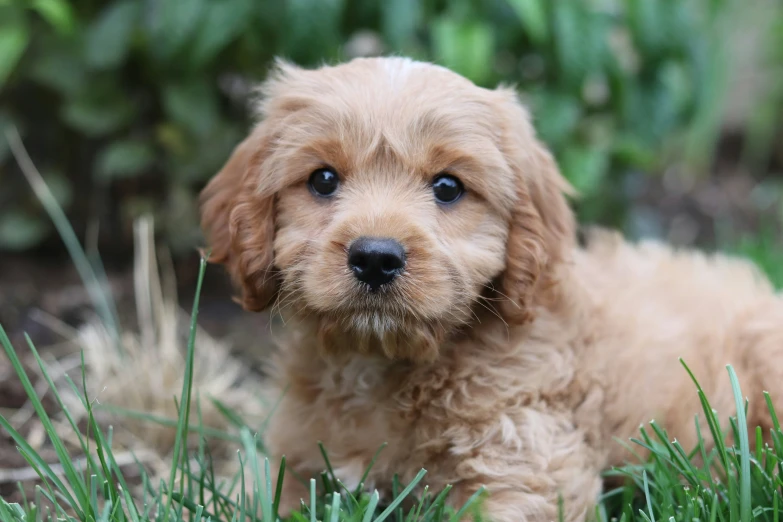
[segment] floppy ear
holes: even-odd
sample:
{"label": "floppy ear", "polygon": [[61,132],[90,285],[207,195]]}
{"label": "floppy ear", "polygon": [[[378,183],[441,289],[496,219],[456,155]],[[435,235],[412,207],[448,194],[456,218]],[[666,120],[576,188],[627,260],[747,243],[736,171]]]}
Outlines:
{"label": "floppy ear", "polygon": [[501,277],[500,286],[505,297],[499,309],[509,323],[520,324],[532,319],[534,305],[543,303],[556,282],[555,267],[565,259],[575,243],[575,219],[564,194],[573,192],[570,186],[560,173],[552,155],[536,137],[526,109],[520,104],[514,91],[509,89],[498,89],[501,99],[501,118],[505,119],[504,153],[513,172],[517,188],[517,202],[511,214],[506,254],[506,268]]}
{"label": "floppy ear", "polygon": [[264,171],[275,169],[266,165],[287,116],[307,105],[309,97],[299,95],[301,90],[295,86],[308,72],[282,60],[277,60],[265,80],[257,90],[258,97],[256,105],[257,116],[261,121],[244,141],[236,147],[228,162],[201,192],[202,227],[211,249],[210,261],[224,264],[241,292],[239,301],[248,311],[260,311],[270,305],[277,295],[279,280],[274,264],[275,202],[279,184]]}
{"label": "floppy ear", "polygon": [[237,147],[224,167],[208,184],[201,193],[201,224],[211,250],[209,261],[225,265],[234,282],[241,290],[239,301],[247,311],[261,311],[271,303],[277,291],[277,278],[275,274],[273,246],[274,234],[274,194],[260,194],[258,190],[258,178],[269,140],[261,124]]}

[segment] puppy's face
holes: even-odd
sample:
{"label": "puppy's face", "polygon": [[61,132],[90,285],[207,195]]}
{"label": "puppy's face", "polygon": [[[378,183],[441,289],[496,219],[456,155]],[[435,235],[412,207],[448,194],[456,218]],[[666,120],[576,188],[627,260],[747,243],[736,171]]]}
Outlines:
{"label": "puppy's face", "polygon": [[526,114],[509,91],[480,89],[458,75],[438,67],[397,58],[359,60],[313,71],[282,65],[262,88],[261,121],[203,193],[203,221],[216,261],[225,263],[241,289],[244,306],[255,311],[273,304],[281,313],[315,320],[325,349],[379,350],[390,358],[432,359],[447,336],[476,317],[476,309],[482,307],[517,323],[530,317],[536,287],[562,254],[572,232],[571,216],[560,192],[565,186],[547,152],[536,142]]}

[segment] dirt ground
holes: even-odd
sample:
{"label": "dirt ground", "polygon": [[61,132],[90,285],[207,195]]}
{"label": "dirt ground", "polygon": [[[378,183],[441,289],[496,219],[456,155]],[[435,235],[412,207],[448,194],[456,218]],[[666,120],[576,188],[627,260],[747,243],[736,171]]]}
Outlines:
{"label": "dirt ground", "polygon": [[[60,255],[34,257],[9,255],[0,256],[0,323],[7,332],[25,365],[33,385],[38,389],[44,388],[37,366],[26,346],[25,334],[29,336],[45,360],[49,358],[59,359],[79,349],[64,338],[70,328],[76,328],[93,314],[88,295],[68,258]],[[231,290],[224,275],[218,267],[209,267],[202,292],[199,323],[207,333],[228,343],[233,353],[261,375],[262,355],[270,343],[266,336],[269,330],[267,314],[248,314],[231,300]],[[21,382],[15,375],[7,358],[0,354],[0,415],[11,421],[22,435],[51,463],[57,462],[56,455],[45,440],[40,422],[29,412],[30,406]],[[32,470],[18,451],[10,435],[0,429],[0,497],[10,502],[21,502],[24,494],[31,499],[37,481],[26,478]],[[110,283],[124,326],[133,327],[131,322],[135,312],[133,301],[133,276],[131,267],[115,267],[108,270]],[[195,253],[192,259],[177,263],[179,301],[184,310],[191,310],[198,269],[198,258]],[[55,414],[59,410],[50,393],[41,398],[48,413]],[[72,455],[79,455],[80,449],[73,445],[69,449]],[[126,478],[131,481],[135,470],[130,465]],[[25,477],[21,490],[16,482],[20,476]],[[60,324],[54,325],[46,318],[55,318]]]}

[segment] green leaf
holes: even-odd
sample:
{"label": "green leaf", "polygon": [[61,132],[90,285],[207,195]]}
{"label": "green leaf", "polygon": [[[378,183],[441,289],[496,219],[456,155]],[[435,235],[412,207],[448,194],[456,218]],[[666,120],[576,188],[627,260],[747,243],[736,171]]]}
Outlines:
{"label": "green leaf", "polygon": [[190,81],[171,84],[164,86],[162,94],[162,99],[165,112],[170,119],[184,127],[188,131],[197,136],[207,135],[219,119],[219,112],[217,92],[211,84],[205,79],[191,79]]}
{"label": "green leaf", "polygon": [[556,146],[565,140],[576,127],[581,116],[581,107],[578,99],[566,94],[541,90],[531,96],[535,126],[541,139],[551,146]]}
{"label": "green leaf", "polygon": [[610,18],[605,14],[588,9],[581,3],[570,0],[552,3],[553,42],[558,74],[572,90],[579,91],[586,75],[599,73],[603,70],[606,60],[610,26]]}
{"label": "green leaf", "polygon": [[201,182],[205,181],[219,170],[235,146],[242,138],[243,132],[238,125],[233,125],[221,120],[215,124],[207,134],[197,139],[184,137],[176,133],[175,128],[161,128],[157,137],[169,153],[166,168],[167,175],[183,183]]}
{"label": "green leaf", "polygon": [[341,19],[345,4],[345,0],[286,0],[285,5],[286,10],[284,23],[285,31],[283,35],[283,53],[295,61],[306,64],[311,64],[329,58],[336,58],[341,38],[340,31]]}
{"label": "green leaf", "polygon": [[582,196],[590,196],[595,194],[601,187],[606,176],[609,163],[606,151],[595,147],[587,147],[575,145],[566,149],[560,158],[560,165],[565,176]]}
{"label": "green leaf", "polygon": [[2,88],[18,62],[27,47],[30,37],[27,25],[19,18],[13,18],[0,25],[0,89]]}
{"label": "green leaf", "polygon": [[[630,111],[635,133],[650,140],[654,143],[658,143],[679,130],[683,122],[685,105],[689,97],[685,91],[688,87],[688,79],[680,74],[677,67],[661,64],[654,76],[647,81],[636,85],[635,89],[629,92]],[[718,109],[713,111],[717,116],[722,112]]]}
{"label": "green leaf", "polygon": [[635,43],[643,54],[649,56],[656,56],[665,45],[667,31],[664,10],[664,0],[626,0],[625,4],[628,24]]}
{"label": "green leaf", "polygon": [[137,25],[141,12],[141,5],[135,0],[125,0],[108,5],[88,29],[85,44],[85,55],[86,61],[90,66],[100,69],[104,69],[116,67],[123,62],[129,51],[133,32]]}
{"label": "green leaf", "polygon": [[188,42],[192,40],[195,32],[198,28],[200,22],[207,13],[208,0],[177,0],[156,2],[155,15],[152,19],[152,25],[150,29],[152,38],[152,51],[159,60],[166,61],[172,60],[176,54],[182,50]]}
{"label": "green leaf", "polygon": [[189,49],[191,62],[194,67],[200,67],[212,60],[223,48],[245,31],[249,21],[253,6],[252,0],[214,0],[205,7],[206,12],[199,27],[194,44]]}
{"label": "green leaf", "polygon": [[583,26],[581,24],[577,5],[572,0],[564,0],[552,4],[554,43],[554,48],[558,72],[570,86],[574,86],[581,80],[582,68],[580,62],[580,50]]}
{"label": "green leaf", "polygon": [[96,161],[95,174],[98,179],[111,179],[131,177],[140,173],[149,167],[155,159],[154,149],[148,142],[140,140],[125,140],[112,143],[100,153]]}
{"label": "green leaf", "polygon": [[48,231],[48,227],[46,223],[42,218],[35,216],[30,216],[21,212],[12,210],[0,212],[0,249],[16,251],[22,251],[31,248],[40,242],[46,235]]}
{"label": "green leaf", "polygon": [[397,49],[410,48],[414,42],[416,32],[420,25],[422,20],[422,9],[420,0],[396,0],[382,3],[382,32],[388,44],[393,48]]}
{"label": "green leaf", "polygon": [[91,86],[76,97],[69,100],[62,109],[61,116],[67,124],[91,137],[102,136],[119,129],[128,123],[134,115],[134,106],[121,91],[110,85],[100,85],[98,86]]}
{"label": "green leaf", "polygon": [[71,6],[66,0],[34,0],[31,7],[38,12],[53,27],[62,34],[70,34],[76,26],[75,19]]}
{"label": "green leaf", "polygon": [[647,143],[630,133],[626,135],[619,134],[611,145],[612,153],[618,162],[628,166],[639,168],[647,170],[653,168],[655,164],[657,149],[652,147]]}
{"label": "green leaf", "polygon": [[81,59],[82,49],[67,42],[63,42],[56,39],[52,39],[44,43],[46,51],[34,55],[29,71],[30,77],[39,83],[58,92],[67,96],[75,95],[84,85],[87,75],[84,61]]}
{"label": "green leaf", "polygon": [[476,20],[463,22],[447,16],[436,20],[432,27],[434,52],[439,62],[472,80],[479,85],[486,84],[491,80],[494,49],[494,39],[492,28],[485,22]]}
{"label": "green leaf", "polygon": [[546,11],[542,0],[507,0],[517,15],[529,37],[536,44],[541,45],[546,41],[548,34]]}

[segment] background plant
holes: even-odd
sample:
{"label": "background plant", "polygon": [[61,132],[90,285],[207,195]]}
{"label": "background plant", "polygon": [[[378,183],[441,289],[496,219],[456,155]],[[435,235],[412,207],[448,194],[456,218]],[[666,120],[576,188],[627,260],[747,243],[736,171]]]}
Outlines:
{"label": "background plant", "polygon": [[[152,211],[174,253],[190,249],[199,240],[195,194],[221,165],[247,129],[246,97],[250,85],[262,79],[273,57],[279,55],[309,66],[362,54],[393,52],[443,63],[486,87],[502,82],[517,84],[534,110],[538,131],[554,150],[567,177],[583,193],[578,206],[583,219],[623,227],[626,219],[626,185],[638,176],[656,174],[676,156],[702,168],[708,163],[719,129],[728,68],[725,31],[738,4],[735,0],[557,0],[179,0],[175,2],[159,0],[6,0],[0,4],[0,125],[16,124],[53,191],[81,232],[92,219],[101,222],[98,237],[104,248],[130,249],[133,218]],[[0,248],[25,251],[53,237],[47,221],[22,181],[4,143],[0,144]],[[770,137],[775,120],[759,118],[758,134]]]}

